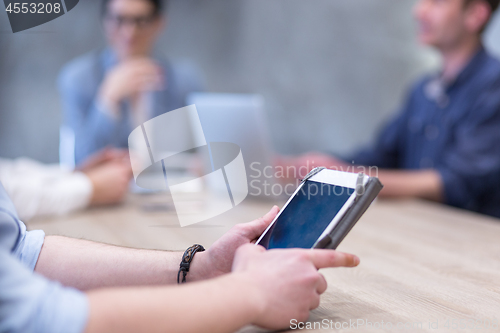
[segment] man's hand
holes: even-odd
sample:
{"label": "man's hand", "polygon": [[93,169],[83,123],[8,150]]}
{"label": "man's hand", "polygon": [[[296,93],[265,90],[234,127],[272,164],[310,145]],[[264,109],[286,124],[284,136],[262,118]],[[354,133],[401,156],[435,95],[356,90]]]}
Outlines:
{"label": "man's hand", "polygon": [[[319,296],[328,288],[325,279],[317,270],[324,267],[355,266],[360,262],[355,256],[330,250],[315,250],[291,249],[266,251],[263,247],[252,244],[247,244],[237,248],[232,273],[202,282],[176,286],[145,288],[102,288],[88,293],[90,308],[89,321],[85,332],[118,332],[122,333],[133,332],[234,332],[246,325],[253,324],[271,329],[278,329],[289,327],[291,318],[302,322],[308,318],[309,310],[319,306]],[[149,276],[149,270],[138,270],[136,266],[143,266],[140,262],[136,265],[125,265],[134,276]],[[112,255],[112,262],[116,265],[120,256]],[[152,265],[152,267],[164,267],[164,261]]]}
{"label": "man's hand", "polygon": [[296,178],[300,179],[306,176],[308,172],[309,172],[316,167],[325,167],[329,169],[335,169],[341,171],[348,171],[349,164],[348,164],[343,161],[332,156],[321,153],[313,152],[298,156],[276,156],[274,159],[274,166],[283,168],[285,181],[292,180]]}
{"label": "man's hand", "polygon": [[260,218],[248,223],[239,224],[235,226],[214,243],[206,252],[197,253],[193,260],[192,267],[195,269],[187,275],[187,279],[191,281],[216,277],[230,272],[236,250],[241,246],[250,243],[255,242],[258,238],[275,218],[279,211],[278,207],[274,206],[267,214]]}
{"label": "man's hand", "polygon": [[152,60],[148,58],[140,58],[125,61],[113,68],[105,77],[100,89],[99,94],[100,101],[105,105],[108,110],[113,113],[117,111],[119,103],[123,100],[136,97],[140,92],[147,91],[153,91],[162,89],[165,85],[165,80],[162,68]]}
{"label": "man's hand", "polygon": [[377,170],[377,175],[382,183],[384,184],[384,187],[380,194],[380,197],[391,198],[421,198],[438,202],[443,202],[444,198],[444,186],[441,174],[436,170],[431,169],[413,170],[397,170],[383,169],[381,170]]}
{"label": "man's hand", "polygon": [[83,172],[88,176],[93,186],[93,191],[91,201],[91,205],[105,205],[118,203],[122,200],[127,192],[132,173],[129,161],[112,161],[104,163]]}
{"label": "man's hand", "polygon": [[318,307],[320,303],[320,296],[328,287],[325,279],[318,269],[329,267],[354,267],[359,264],[359,260],[356,256],[331,250],[319,250],[294,249],[272,250],[267,251],[260,245],[247,244],[239,248],[236,253],[233,266],[233,274],[241,276],[246,282],[247,287],[251,289],[251,294],[255,295],[253,300],[258,310],[253,324],[270,329],[281,329],[290,325],[290,320],[295,319],[299,321],[307,320],[310,310]]}
{"label": "man's hand", "polygon": [[117,162],[124,162],[129,159],[129,155],[127,149],[120,149],[107,147],[92,155],[88,158],[81,164],[77,168],[78,171],[87,172],[100,165],[102,165],[108,162],[116,161]]}

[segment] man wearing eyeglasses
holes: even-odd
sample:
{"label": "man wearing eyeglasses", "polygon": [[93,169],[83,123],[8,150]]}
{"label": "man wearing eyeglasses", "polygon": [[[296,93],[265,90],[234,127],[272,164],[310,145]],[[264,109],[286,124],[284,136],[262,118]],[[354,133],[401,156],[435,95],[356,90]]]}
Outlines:
{"label": "man wearing eyeglasses", "polygon": [[154,43],[164,27],[165,20],[161,13],[166,1],[156,0],[102,0],[103,24],[109,47],[100,52],[92,52],[70,62],[62,71],[59,78],[59,87],[62,98],[64,114],[64,133],[70,133],[71,148],[69,152],[62,151],[61,159],[78,164],[92,154],[108,146],[123,148],[128,147],[128,136],[133,128],[145,121],[163,113],[185,106],[186,95],[190,92],[200,90],[201,85],[194,69],[189,66],[174,66],[161,57],[153,53]]}

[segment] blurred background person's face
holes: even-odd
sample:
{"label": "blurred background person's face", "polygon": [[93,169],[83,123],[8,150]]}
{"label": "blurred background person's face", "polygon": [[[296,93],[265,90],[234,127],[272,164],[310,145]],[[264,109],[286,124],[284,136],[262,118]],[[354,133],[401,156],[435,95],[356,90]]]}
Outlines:
{"label": "blurred background person's face", "polygon": [[[418,24],[418,38],[421,43],[443,50],[449,49],[461,43],[463,39],[478,33],[474,24],[470,25],[471,15],[477,15],[476,11],[471,9],[471,5],[466,4],[466,0],[419,0],[414,9],[414,14]],[[476,18],[472,17],[473,21]]]}
{"label": "blurred background person's face", "polygon": [[126,59],[147,56],[151,51],[157,38],[163,27],[163,20],[160,14],[156,15],[154,11],[154,6],[150,1],[144,0],[111,0],[107,5],[106,12],[104,16],[104,26],[107,39],[111,47],[117,54],[120,59]]}

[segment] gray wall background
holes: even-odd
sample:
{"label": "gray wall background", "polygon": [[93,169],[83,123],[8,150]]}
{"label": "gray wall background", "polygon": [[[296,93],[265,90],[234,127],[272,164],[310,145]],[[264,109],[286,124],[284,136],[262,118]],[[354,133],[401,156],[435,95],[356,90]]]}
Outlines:
{"label": "gray wall background", "polygon": [[[204,73],[207,90],[216,92],[259,93],[265,97],[274,149],[282,154],[299,153],[311,150],[326,150],[336,153],[344,153],[368,142],[387,118],[396,111],[411,81],[424,72],[435,68],[439,62],[435,53],[416,44],[414,33],[415,27],[411,12],[415,0],[172,0],[169,8],[167,29],[160,39],[157,49],[174,60],[186,59],[197,63]],[[57,74],[64,63],[79,55],[104,45],[99,17],[99,0],[81,0],[77,7],[67,14],[51,22],[24,32],[12,34],[5,11],[0,10],[0,157],[28,156],[44,162],[57,162],[60,118],[61,113],[56,85]],[[500,21],[497,16],[485,37],[487,48],[500,55]]]}

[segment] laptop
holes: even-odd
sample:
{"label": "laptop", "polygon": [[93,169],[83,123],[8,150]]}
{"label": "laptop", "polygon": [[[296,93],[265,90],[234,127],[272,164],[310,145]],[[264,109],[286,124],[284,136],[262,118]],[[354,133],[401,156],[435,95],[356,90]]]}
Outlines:
{"label": "laptop", "polygon": [[253,94],[205,93],[191,93],[186,100],[188,105],[195,104],[197,109],[206,142],[228,142],[236,144],[240,147],[246,170],[249,194],[247,198],[273,198],[277,196],[277,190],[273,191],[273,186],[277,183],[274,176],[275,172],[272,161],[273,152],[266,120],[264,108],[264,101],[261,95]]}

